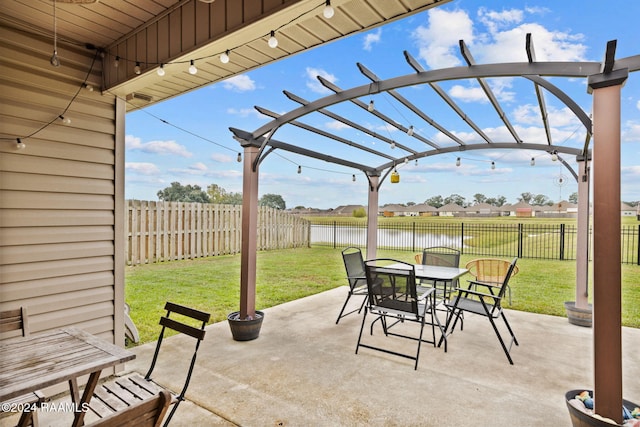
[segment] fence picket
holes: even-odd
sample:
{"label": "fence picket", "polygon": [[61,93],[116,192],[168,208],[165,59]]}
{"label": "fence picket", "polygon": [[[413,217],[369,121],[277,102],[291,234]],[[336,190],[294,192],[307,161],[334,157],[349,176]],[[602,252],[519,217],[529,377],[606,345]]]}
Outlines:
{"label": "fence picket", "polygon": [[[133,265],[239,253],[241,249],[241,206],[187,203],[177,202],[162,202],[127,200],[125,212],[125,224],[127,224],[125,250],[125,260],[128,265]],[[309,221],[271,208],[261,207],[259,211],[258,232],[258,249],[263,250],[309,246],[311,234]]]}

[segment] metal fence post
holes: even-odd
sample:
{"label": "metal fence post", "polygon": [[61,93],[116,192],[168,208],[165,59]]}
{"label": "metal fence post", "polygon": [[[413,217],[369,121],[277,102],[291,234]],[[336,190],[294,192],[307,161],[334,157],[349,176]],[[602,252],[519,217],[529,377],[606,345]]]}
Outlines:
{"label": "metal fence post", "polygon": [[559,256],[561,261],[565,259],[565,224],[560,224],[560,246],[559,250],[560,250]]}
{"label": "metal fence post", "polygon": [[522,258],[523,248],[523,224],[519,222],[518,227],[518,255],[517,253],[518,258]]}
{"label": "metal fence post", "polygon": [[464,223],[461,223],[460,236],[461,236],[460,245],[460,253],[463,254],[464,254]]}

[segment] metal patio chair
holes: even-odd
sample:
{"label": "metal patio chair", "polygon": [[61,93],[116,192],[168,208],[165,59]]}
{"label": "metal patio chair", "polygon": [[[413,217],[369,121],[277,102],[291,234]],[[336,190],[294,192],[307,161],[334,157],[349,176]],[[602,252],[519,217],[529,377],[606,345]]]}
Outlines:
{"label": "metal patio chair", "polygon": [[[356,247],[347,247],[342,252],[343,261],[345,266],[349,287],[348,294],[336,321],[337,325],[341,318],[353,313],[356,312],[360,313],[366,301],[367,287],[364,262],[361,250]],[[358,309],[355,309],[345,313],[344,312],[350,299],[353,295],[358,295],[365,296]]]}
{"label": "metal patio chair", "polygon": [[[365,270],[367,278],[368,296],[356,349],[356,355],[360,347],[367,348],[410,359],[415,361],[414,369],[417,369],[422,341],[436,345],[435,325],[443,335],[444,331],[434,312],[435,303],[434,298],[435,288],[428,288],[422,295],[416,292],[415,270],[413,265],[390,259],[376,259],[365,262]],[[389,336],[405,338],[417,341],[417,350],[415,355],[403,353],[391,349],[387,347],[380,347],[362,342],[362,337],[368,313],[377,316],[371,324],[371,335],[373,335],[373,327],[375,322],[380,320],[385,336]],[[419,334],[409,334],[405,331],[397,332],[398,325],[413,322],[420,324]],[[431,326],[432,341],[423,338],[425,324]],[[388,267],[389,263],[402,265],[398,268]]]}
{"label": "metal patio chair", "polygon": [[[189,336],[195,339],[195,348],[192,355],[182,390],[178,395],[170,390],[172,407],[163,426],[168,425],[179,405],[184,399],[195,365],[198,349],[205,336],[205,326],[210,318],[211,314],[173,303],[167,302],[165,306],[166,315],[160,318],[161,330],[149,369],[144,377],[136,373],[131,375],[115,378],[96,387],[89,405],[92,411],[101,418],[122,410],[143,400],[150,399],[166,388],[153,380],[152,374],[157,362],[166,328],[171,329]],[[183,318],[188,318],[190,323],[199,323],[199,328],[189,324],[169,317],[174,313]]]}
{"label": "metal patio chair", "polygon": [[[453,248],[440,246],[424,248],[421,254],[416,254],[416,260],[419,264],[450,267],[459,267],[460,259],[460,251]],[[453,289],[457,288],[459,283],[458,279],[451,281],[432,281],[423,279],[419,282],[421,286],[427,285],[436,288],[436,299],[443,301],[449,301]]]}
{"label": "metal patio chair", "polygon": [[[511,262],[503,280],[499,287],[481,282],[473,281],[469,281],[469,285],[467,289],[459,288],[456,289],[458,293],[452,302],[444,302],[451,309],[445,329],[447,331],[453,331],[458,320],[463,312],[467,312],[482,316],[488,319],[493,329],[510,364],[514,365],[510,355],[510,351],[513,344],[519,345],[517,340],[503,310],[501,303],[504,297],[509,280],[515,269],[517,260],[517,256]],[[508,348],[494,320],[500,317],[503,319],[511,338]],[[449,325],[453,319],[453,324],[449,330]]]}
{"label": "metal patio chair", "polygon": [[[474,277],[475,275],[475,281],[484,283],[496,287],[500,287],[509,268],[510,261],[496,258],[479,258],[469,261],[465,266]],[[509,305],[512,305],[511,287],[507,286]],[[511,275],[514,276],[519,272],[519,268],[516,265]]]}

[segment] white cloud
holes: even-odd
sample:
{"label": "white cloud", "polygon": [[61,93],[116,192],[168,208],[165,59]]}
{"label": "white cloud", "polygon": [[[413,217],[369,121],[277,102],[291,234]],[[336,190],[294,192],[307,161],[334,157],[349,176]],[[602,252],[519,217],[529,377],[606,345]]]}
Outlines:
{"label": "white cloud", "polygon": [[214,153],[211,155],[211,159],[217,162],[224,163],[229,163],[235,160],[238,156],[234,157],[224,154],[220,153]]}
{"label": "white cloud", "polygon": [[348,129],[352,127],[344,123],[337,121],[333,121],[325,123],[325,127],[332,130],[337,130]]}
{"label": "white cloud", "polygon": [[[575,127],[581,123],[570,108],[566,107],[558,109],[550,105],[547,109],[547,116],[551,127],[564,127],[566,126]],[[539,107],[538,105],[526,104],[517,107],[512,114],[516,122],[524,124],[542,124],[542,119]]]}
{"label": "white cloud", "polygon": [[336,76],[322,69],[311,67],[306,67],[306,75],[308,79],[306,86],[311,90],[316,93],[323,94],[333,93],[318,81],[317,76],[320,76],[330,82],[335,84],[338,79]]}
{"label": "white cloud", "polygon": [[467,43],[474,41],[473,32],[473,24],[467,13],[461,10],[456,10],[451,12],[436,8],[428,11],[428,26],[420,26],[414,31],[413,36],[417,41],[419,52],[419,57],[425,61],[429,67],[436,69],[460,65],[461,61],[457,55],[458,41],[463,38]]}
{"label": "white cloud", "polygon": [[488,98],[480,86],[471,87],[467,86],[467,87],[461,85],[455,84],[449,91],[449,95],[464,102],[479,102],[484,103],[488,102]]}
{"label": "white cloud", "polygon": [[155,175],[160,173],[159,168],[155,164],[146,162],[125,162],[125,169],[129,172],[135,173],[143,175]]}
{"label": "white cloud", "polygon": [[381,37],[382,29],[380,28],[379,27],[375,33],[369,33],[365,35],[364,40],[363,46],[364,50],[371,51],[374,43],[378,43],[381,41]]}
{"label": "white cloud", "polygon": [[640,142],[640,122],[634,121],[626,121],[622,130],[621,138],[622,142]]}
{"label": "white cloud", "polygon": [[196,171],[205,171],[208,169],[206,165],[204,164],[205,163],[199,162],[189,166],[189,169]]}
{"label": "white cloud", "polygon": [[239,92],[243,92],[252,91],[256,89],[255,83],[248,75],[244,74],[240,74],[227,79],[224,81],[223,86],[225,89],[234,91]]}
{"label": "white cloud", "polygon": [[270,117],[264,115],[254,108],[242,108],[238,109],[234,108],[227,108],[226,113],[237,116],[242,118],[246,118],[252,116],[256,118],[263,119]]}
{"label": "white cloud", "polygon": [[636,105],[636,107],[639,111],[640,109],[640,100],[639,100]]}
{"label": "white cloud", "polygon": [[135,137],[131,135],[125,135],[125,143],[126,149],[140,151],[151,154],[170,155],[174,156],[187,157],[187,158],[192,157],[192,153],[187,150],[185,146],[179,144],[173,140],[165,141],[151,141],[144,143],[142,142],[141,138]]}

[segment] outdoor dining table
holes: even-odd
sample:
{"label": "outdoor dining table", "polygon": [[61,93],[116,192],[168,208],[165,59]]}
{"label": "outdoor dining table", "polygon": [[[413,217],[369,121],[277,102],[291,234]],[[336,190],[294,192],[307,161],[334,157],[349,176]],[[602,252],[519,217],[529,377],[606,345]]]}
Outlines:
{"label": "outdoor dining table", "polygon": [[[423,279],[437,281],[452,281],[467,273],[469,270],[465,268],[417,264],[413,264],[416,279]],[[405,268],[405,264],[390,264],[388,268]]]}
{"label": "outdoor dining table", "polygon": [[[67,381],[69,382],[74,418],[72,426],[83,425],[84,415],[102,370],[135,359],[135,353],[107,342],[91,334],[77,328],[69,327],[23,338],[8,339],[0,342],[0,402],[4,402],[15,397]],[[90,375],[81,398],[78,386],[78,377]]]}

